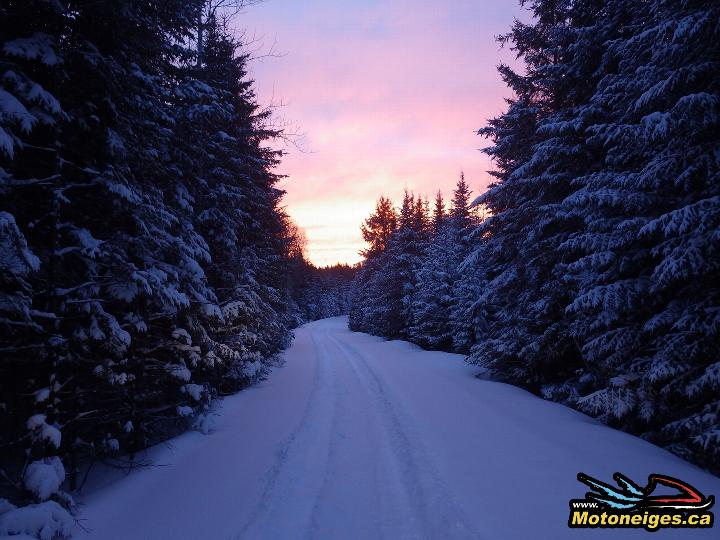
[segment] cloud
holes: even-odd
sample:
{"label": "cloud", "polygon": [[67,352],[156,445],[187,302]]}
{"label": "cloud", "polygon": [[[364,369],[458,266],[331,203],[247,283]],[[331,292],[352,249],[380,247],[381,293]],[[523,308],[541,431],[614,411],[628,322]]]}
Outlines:
{"label": "cloud", "polygon": [[398,199],[405,187],[430,196],[438,189],[449,192],[462,169],[476,192],[482,191],[491,180],[486,171],[493,165],[478,149],[488,144],[474,133],[489,118],[502,111],[507,92],[494,67],[501,61],[512,62],[512,53],[498,50],[494,36],[507,30],[520,9],[510,0],[448,0],[444,2],[417,0],[373,1],[271,0],[249,10],[240,23],[265,35],[268,42],[276,38],[285,57],[268,59],[253,66],[260,103],[266,103],[274,96],[288,103],[281,113],[308,134],[303,145],[312,152],[302,153],[291,147],[279,170],[290,177],[283,185],[289,214],[308,232],[310,259],[319,264],[356,261],[361,242],[359,226],[381,193]]}

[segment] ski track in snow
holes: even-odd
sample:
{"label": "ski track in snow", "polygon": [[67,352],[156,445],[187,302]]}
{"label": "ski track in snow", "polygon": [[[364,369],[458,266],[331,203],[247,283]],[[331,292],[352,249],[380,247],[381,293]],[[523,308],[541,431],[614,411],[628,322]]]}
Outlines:
{"label": "ski track in snow", "polygon": [[[270,474],[257,510],[236,538],[323,538],[352,537],[413,539],[418,538],[480,538],[471,529],[461,511],[452,504],[452,498],[439,480],[432,465],[421,451],[417,435],[410,435],[405,414],[401,422],[382,382],[359,353],[327,332],[312,336],[317,354],[317,364],[312,396],[299,427],[284,445]],[[346,478],[348,465],[362,464],[351,479]],[[343,493],[349,486],[364,485],[364,489]],[[353,435],[344,432],[353,426],[363,428]],[[349,531],[346,519],[358,516]],[[304,504],[290,504],[290,500],[304,500]],[[345,518],[337,523],[337,515]]]}
{"label": "ski track in snow", "polygon": [[422,440],[410,417],[401,408],[402,404],[398,401],[394,404],[383,382],[360,353],[350,345],[330,337],[344,355],[354,372],[370,392],[372,401],[378,406],[381,422],[384,418],[386,435],[393,443],[394,463],[400,467],[405,496],[411,503],[415,515],[410,521],[422,525],[413,537],[420,538],[429,535],[434,538],[480,538],[479,534],[473,531],[465,514],[455,503],[454,498],[443,483],[424,449]]}
{"label": "ski track in snow", "polygon": [[[580,471],[608,480],[616,469],[642,482],[651,471],[680,477],[708,494],[720,495],[720,480],[646,442],[608,428],[575,411],[539,399],[515,387],[474,378],[479,369],[465,365],[458,355],[423,351],[405,342],[389,342],[347,330],[345,317],[313,322],[297,330],[295,342],[286,354],[286,366],[276,369],[265,383],[224,400],[218,430],[206,437],[192,432],[149,451],[150,458],[166,467],[142,470],[102,487],[101,482],[81,499],[84,531],[78,530],[77,538],[182,540],[329,539],[466,539],[585,538],[589,537],[640,538],[649,534],[642,530],[572,530],[567,527],[568,499],[582,497],[586,489],[574,477]],[[663,538],[713,538],[715,531],[662,530]]]}
{"label": "ski track in snow", "polygon": [[333,446],[332,438],[337,427],[338,395],[338,378],[329,376],[326,371],[334,369],[319,352],[320,348],[315,336],[311,336],[317,356],[311,396],[299,426],[283,445],[274,467],[270,472],[257,509],[235,538],[283,538],[302,537],[301,533],[312,525],[313,501],[317,499],[327,476],[327,469]]}

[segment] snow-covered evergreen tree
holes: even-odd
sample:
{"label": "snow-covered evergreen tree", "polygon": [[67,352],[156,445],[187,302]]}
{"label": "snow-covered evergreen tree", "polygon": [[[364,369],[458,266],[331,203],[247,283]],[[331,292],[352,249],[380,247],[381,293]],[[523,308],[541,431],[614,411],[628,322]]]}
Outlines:
{"label": "snow-covered evergreen tree", "polygon": [[718,252],[720,173],[717,157],[720,128],[720,36],[717,24],[720,9],[715,1],[634,3],[628,32],[609,43],[601,63],[617,67],[599,83],[589,104],[604,113],[586,132],[588,143],[603,149],[602,169],[577,180],[580,190],[564,202],[563,211],[583,214],[585,227],[562,246],[572,261],[566,268],[580,288],[567,309],[574,319],[573,334],[581,345],[587,369],[582,397],[576,402],[579,408],[646,435],[684,456],[716,468],[720,462],[720,402],[716,399],[720,383],[717,360],[719,339],[717,317],[720,302]]}
{"label": "snow-covered evergreen tree", "polygon": [[451,204],[446,216],[444,209],[444,204],[441,193],[437,193],[432,225],[432,237],[422,255],[416,277],[416,284],[411,307],[412,315],[407,334],[408,339],[427,348],[446,350],[455,350],[454,335],[457,331],[455,327],[462,325],[463,316],[459,313],[456,287],[460,276],[460,266],[467,253],[467,238],[474,221],[470,201],[470,189],[462,173],[453,192]]}
{"label": "snow-covered evergreen tree", "polygon": [[[420,261],[432,232],[427,201],[406,191],[397,218],[397,225],[388,236],[385,232],[393,221],[392,214],[386,210],[389,201],[383,198],[379,201],[375,212],[365,223],[381,223],[377,228],[383,233],[370,237],[366,234],[366,241],[370,241],[370,247],[366,252],[369,256],[356,278],[350,316],[350,329],[364,331],[388,337],[407,337],[408,328],[413,324],[412,302],[417,290],[416,276],[420,266]],[[376,237],[379,248],[372,243]]]}
{"label": "snow-covered evergreen tree", "polygon": [[[191,63],[177,91],[177,137],[172,162],[183,165],[188,182],[178,192],[196,218],[194,224],[208,243],[211,264],[206,265],[209,282],[217,293],[217,303],[200,301],[200,309],[194,310],[191,326],[202,328],[203,355],[215,363],[219,357],[224,366],[220,371],[223,381],[214,381],[225,391],[231,391],[262,373],[262,361],[285,345],[290,318],[287,308],[289,299],[284,280],[285,271],[283,265],[285,219],[278,208],[282,192],[272,187],[278,178],[270,171],[277,161],[277,154],[262,147],[262,143],[274,134],[265,127],[267,114],[259,111],[255,103],[251,82],[246,79],[246,54],[238,54],[240,47],[223,25],[207,23],[201,64]],[[197,154],[196,140],[203,140],[210,150],[205,154]]]}
{"label": "snow-covered evergreen tree", "polygon": [[605,75],[599,60],[605,41],[615,36],[621,23],[603,3],[589,1],[569,3],[536,1],[531,4],[536,19],[530,25],[516,23],[511,33],[504,37],[526,62],[527,74],[520,75],[507,68],[501,68],[502,77],[517,94],[506,113],[480,132],[496,143],[487,152],[497,160],[499,181],[476,201],[486,205],[492,214],[476,233],[477,249],[467,264],[480,264],[486,281],[475,310],[483,319],[474,322],[484,330],[472,347],[472,359],[492,369],[505,380],[528,385],[537,390],[551,380],[563,381],[580,366],[580,353],[571,333],[564,309],[571,295],[571,285],[557,269],[559,246],[582,225],[578,214],[560,210],[560,203],[577,189],[574,179],[598,167],[595,152],[585,143],[584,129],[596,122],[597,110],[587,104],[593,85]]}
{"label": "snow-covered evergreen tree", "polygon": [[450,315],[453,304],[453,288],[458,275],[458,266],[462,259],[461,245],[458,241],[457,230],[448,224],[442,227],[429,243],[420,261],[416,276],[415,292],[411,301],[411,318],[407,334],[407,339],[429,349],[450,350],[452,346],[452,333],[450,323]]}
{"label": "snow-covered evergreen tree", "polygon": [[[1,337],[0,388],[3,398],[0,443],[4,477],[17,479],[16,504],[43,499],[23,484],[30,462],[49,464],[36,470],[60,471],[67,487],[76,488],[81,462],[123,453],[128,455],[197,423],[214,395],[233,390],[261,375],[266,361],[288,343],[291,321],[286,230],[273,168],[279,156],[264,145],[276,133],[267,127],[267,113],[258,110],[246,72],[247,57],[217,20],[205,25],[203,61],[197,63],[192,43],[195,15],[204,2],[175,0],[158,5],[132,0],[120,3],[8,2],[0,8],[0,165],[0,317]],[[51,502],[69,506],[69,498],[54,489]]]}
{"label": "snow-covered evergreen tree", "polygon": [[[530,23],[517,22],[500,41],[510,45],[524,62],[524,74],[501,65],[500,73],[513,92],[506,111],[479,132],[494,143],[485,151],[496,161],[495,183],[472,203],[489,209],[488,218],[453,241],[441,227],[459,217],[444,218],[440,201],[434,239],[426,246],[410,286],[411,318],[394,308],[403,295],[387,296],[387,283],[409,259],[395,248],[400,234],[395,232],[382,258],[368,259],[360,271],[358,285],[370,287],[371,293],[356,292],[355,299],[368,306],[365,330],[384,336],[390,319],[409,322],[406,337],[423,345],[470,353],[470,360],[490,368],[496,377],[530,388],[548,398],[563,401],[619,427],[638,433],[717,471],[720,421],[718,351],[718,248],[720,175],[717,157],[720,110],[718,27],[720,7],[711,1],[536,0],[523,2],[535,16]],[[456,190],[455,199],[468,201],[466,190]],[[453,345],[448,345],[447,311]]]}
{"label": "snow-covered evergreen tree", "polygon": [[347,265],[340,264],[323,268],[317,268],[307,264],[304,271],[303,282],[299,286],[299,290],[296,295],[298,304],[302,314],[301,322],[311,321],[329,317],[333,317],[348,314],[350,309],[352,292],[352,282],[356,273],[356,269]]}
{"label": "snow-covered evergreen tree", "polygon": [[713,200],[718,194],[716,153],[718,112],[717,48],[700,43],[717,43],[718,8],[708,2],[532,2],[536,20],[532,26],[517,24],[508,38],[527,63],[527,74],[522,76],[500,69],[516,95],[507,112],[480,132],[492,137],[499,182],[478,200],[489,206],[492,216],[474,233],[476,249],[463,266],[475,271],[461,282],[485,282],[476,299],[460,299],[477,313],[472,358],[494,369],[495,374],[576,406],[611,423],[645,435],[706,466],[717,467],[718,404],[713,392],[718,383],[714,366],[718,342],[712,317],[717,303],[717,208]]}
{"label": "snow-covered evergreen tree", "polygon": [[387,197],[381,196],[378,200],[374,211],[365,221],[361,228],[363,239],[368,243],[368,247],[362,252],[366,260],[355,276],[349,314],[349,326],[351,330],[367,332],[380,335],[383,322],[386,317],[388,306],[381,295],[380,271],[385,265],[388,258],[387,252],[391,238],[397,229],[398,216],[393,204]]}

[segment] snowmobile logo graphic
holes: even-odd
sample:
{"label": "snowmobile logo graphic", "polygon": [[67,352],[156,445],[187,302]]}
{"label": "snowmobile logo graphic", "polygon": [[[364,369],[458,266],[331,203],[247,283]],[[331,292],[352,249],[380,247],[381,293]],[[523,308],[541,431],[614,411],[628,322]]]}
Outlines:
{"label": "snowmobile logo graphic", "polygon": [[653,532],[661,527],[707,528],[712,527],[714,515],[709,510],[715,503],[714,495],[705,496],[696,488],[686,482],[670,476],[657,474],[649,474],[647,486],[642,487],[621,473],[617,472],[612,476],[618,487],[613,486],[582,473],[577,473],[577,479],[591,489],[583,499],[574,499],[570,501],[570,514],[568,525],[573,528],[582,527],[625,527],[644,528]]}
{"label": "snowmobile logo graphic", "polygon": [[[695,510],[709,509],[714,503],[714,496],[704,497],[696,488],[685,482],[669,476],[654,474],[649,475],[647,487],[641,488],[631,480],[617,471],[613,476],[620,489],[615,488],[583,473],[578,473],[577,479],[598,493],[590,492],[586,493],[586,500],[594,501],[610,508],[628,510],[634,510],[650,508],[658,509]],[[671,495],[651,495],[659,485],[675,489],[678,493]]]}

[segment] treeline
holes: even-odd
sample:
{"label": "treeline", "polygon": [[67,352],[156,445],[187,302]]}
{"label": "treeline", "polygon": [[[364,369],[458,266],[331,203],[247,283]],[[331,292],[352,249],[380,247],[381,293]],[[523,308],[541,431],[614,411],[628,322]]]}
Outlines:
{"label": "treeline", "polygon": [[65,509],[73,504],[59,486],[75,489],[83,481],[78,472],[93,462],[117,455],[127,456],[194,425],[201,429],[213,397],[238,390],[262,376],[273,356],[288,344],[299,312],[289,274],[294,262],[295,229],[280,207],[282,193],[273,170],[281,155],[267,146],[280,133],[272,128],[269,112],[259,109],[246,71],[248,58],[214,4],[198,0],[98,2],[11,0],[0,6],[0,417],[0,496],[17,504],[44,501],[47,519],[8,518],[12,504],[0,499],[0,534],[41,534],[38,530],[10,530],[8,523],[39,523],[46,538],[68,533]]}
{"label": "treeline", "polygon": [[[478,225],[428,231],[427,227],[410,229],[405,216],[389,228],[388,240],[377,254],[370,250],[359,274],[351,327],[468,354],[469,361],[489,368],[501,380],[524,386],[545,397],[573,406],[612,425],[640,435],[710,470],[720,471],[720,101],[720,5],[714,1],[579,0],[564,2],[536,0],[526,3],[535,15],[532,23],[516,22],[509,33],[498,38],[523,60],[522,73],[501,65],[499,71],[513,93],[506,111],[479,131],[494,143],[486,151],[496,162],[495,183],[474,202],[489,213]],[[382,212],[380,204],[369,224]]]}
{"label": "treeline", "polygon": [[289,287],[291,300],[290,311],[294,326],[299,326],[305,323],[325,318],[348,314],[350,307],[350,295],[351,285],[356,273],[357,267],[344,264],[339,264],[323,267],[318,267],[308,261],[305,250],[307,242],[304,231],[298,228],[294,223],[289,223],[288,236],[290,241],[288,254],[289,262],[289,270],[287,274],[287,282]]}
{"label": "treeline", "polygon": [[467,251],[467,239],[473,227],[479,223],[477,212],[470,207],[470,188],[461,175],[448,209],[440,191],[436,196],[431,211],[429,201],[406,191],[400,208],[396,209],[389,199],[382,197],[378,200],[375,210],[362,226],[362,234],[369,247],[363,252],[365,258],[355,280],[348,324],[351,329],[392,338],[407,339],[428,348],[447,350],[458,348],[453,345],[455,328],[463,325],[463,314],[456,309],[454,287],[458,280],[460,266]]}
{"label": "treeline", "polygon": [[356,273],[356,268],[345,264],[339,264],[319,268],[306,263],[296,280],[292,295],[297,307],[297,320],[298,324],[316,320],[348,314],[350,309],[352,284]]}

